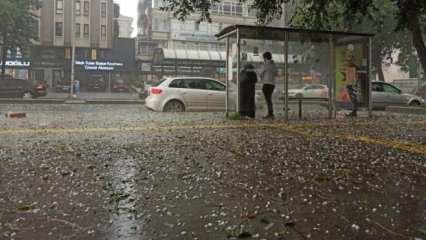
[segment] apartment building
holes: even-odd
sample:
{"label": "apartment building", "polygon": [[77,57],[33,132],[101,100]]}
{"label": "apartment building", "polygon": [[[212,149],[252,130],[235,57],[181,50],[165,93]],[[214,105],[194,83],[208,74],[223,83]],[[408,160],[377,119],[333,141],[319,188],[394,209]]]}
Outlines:
{"label": "apartment building", "polygon": [[234,24],[256,24],[255,12],[251,10],[249,6],[241,3],[237,0],[233,0],[223,1],[215,5],[211,10],[211,14],[212,22],[199,22],[199,15],[195,14],[191,16],[184,22],[180,21],[174,17],[172,13],[167,13],[160,10],[164,3],[162,0],[140,0],[138,7],[139,16],[138,20],[137,55],[138,66],[142,72],[145,80],[154,80],[163,76],[184,75],[200,75],[220,78],[224,73],[225,61],[225,43],[216,41],[215,34],[227,26]]}
{"label": "apartment building", "polygon": [[[90,90],[95,85],[102,85],[101,91],[108,91],[114,80],[123,78],[123,72],[132,72],[134,65],[134,39],[118,39],[118,25],[116,20],[119,16],[119,6],[113,3],[113,0],[44,0],[41,8],[36,13],[39,17],[39,37],[31,51],[31,78],[36,81],[44,81],[51,87],[58,90],[70,84],[71,74],[72,46],[75,45],[75,79],[80,81],[82,90]],[[116,48],[124,51],[126,55],[116,52]]]}
{"label": "apartment building", "polygon": [[117,19],[116,17],[117,24],[118,22],[119,33],[118,37],[121,38],[130,38],[132,37],[133,29],[132,25],[133,21],[133,18],[131,17],[120,15]]}

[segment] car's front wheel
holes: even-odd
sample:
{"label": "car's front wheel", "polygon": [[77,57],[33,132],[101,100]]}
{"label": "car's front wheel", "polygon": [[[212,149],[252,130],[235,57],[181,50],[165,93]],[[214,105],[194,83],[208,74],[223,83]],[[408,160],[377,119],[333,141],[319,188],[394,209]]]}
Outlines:
{"label": "car's front wheel", "polygon": [[421,105],[420,102],[416,101],[411,101],[413,102],[410,102],[409,106],[420,106]]}
{"label": "car's front wheel", "polygon": [[163,111],[164,112],[183,112],[185,111],[185,107],[183,103],[177,100],[171,100],[164,106]]}

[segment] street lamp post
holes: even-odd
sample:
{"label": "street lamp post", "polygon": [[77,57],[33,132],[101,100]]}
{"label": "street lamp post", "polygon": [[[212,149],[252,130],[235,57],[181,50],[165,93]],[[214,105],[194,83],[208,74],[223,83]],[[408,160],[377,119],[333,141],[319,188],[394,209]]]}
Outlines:
{"label": "street lamp post", "polygon": [[74,67],[75,59],[75,5],[74,0],[72,0],[71,3],[72,4],[71,11],[71,70],[70,89],[70,97],[72,98],[74,94],[74,83],[75,71]]}

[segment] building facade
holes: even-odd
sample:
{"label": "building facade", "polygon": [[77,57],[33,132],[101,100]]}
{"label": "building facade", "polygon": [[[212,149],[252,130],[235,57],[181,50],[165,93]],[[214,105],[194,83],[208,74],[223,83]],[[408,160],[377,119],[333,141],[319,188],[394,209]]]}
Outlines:
{"label": "building facade", "polygon": [[118,22],[119,33],[118,37],[121,38],[130,38],[132,37],[133,29],[132,25],[133,21],[133,18],[121,15],[117,18],[116,17],[117,24]]}
{"label": "building facade", "polygon": [[[44,0],[41,8],[36,13],[39,17],[39,39],[31,49],[31,64],[29,78],[35,81],[43,81],[50,87],[59,90],[64,86],[70,86],[72,59],[72,46],[75,45],[75,80],[79,80],[82,90],[90,90],[95,84],[102,87],[95,90],[109,91],[114,80],[126,78],[134,69],[134,39],[118,39],[118,28],[116,20],[119,16],[119,7],[114,4],[112,0]],[[119,49],[124,53],[119,53],[115,49]]]}
{"label": "building facade", "polygon": [[215,5],[211,10],[211,14],[212,22],[199,22],[199,16],[195,14],[191,16],[184,22],[177,20],[172,13],[163,12],[159,9],[165,4],[162,0],[140,0],[138,7],[139,17],[138,15],[137,57],[138,67],[142,75],[144,80],[155,80],[164,76],[189,75],[201,75],[219,78],[223,77],[225,65],[225,43],[216,41],[215,34],[227,26],[234,24],[256,24],[255,12],[250,9],[249,6],[241,3],[237,0],[224,1]]}

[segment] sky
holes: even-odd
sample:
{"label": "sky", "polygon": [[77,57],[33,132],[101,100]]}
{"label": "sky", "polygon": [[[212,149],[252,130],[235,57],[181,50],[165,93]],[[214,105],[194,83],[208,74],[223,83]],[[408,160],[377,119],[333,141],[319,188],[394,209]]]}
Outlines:
{"label": "sky", "polygon": [[116,3],[120,5],[120,9],[121,15],[128,16],[133,18],[133,26],[134,30],[132,36],[135,37],[137,32],[136,23],[137,25],[137,8],[138,0],[114,0],[114,3]]}

